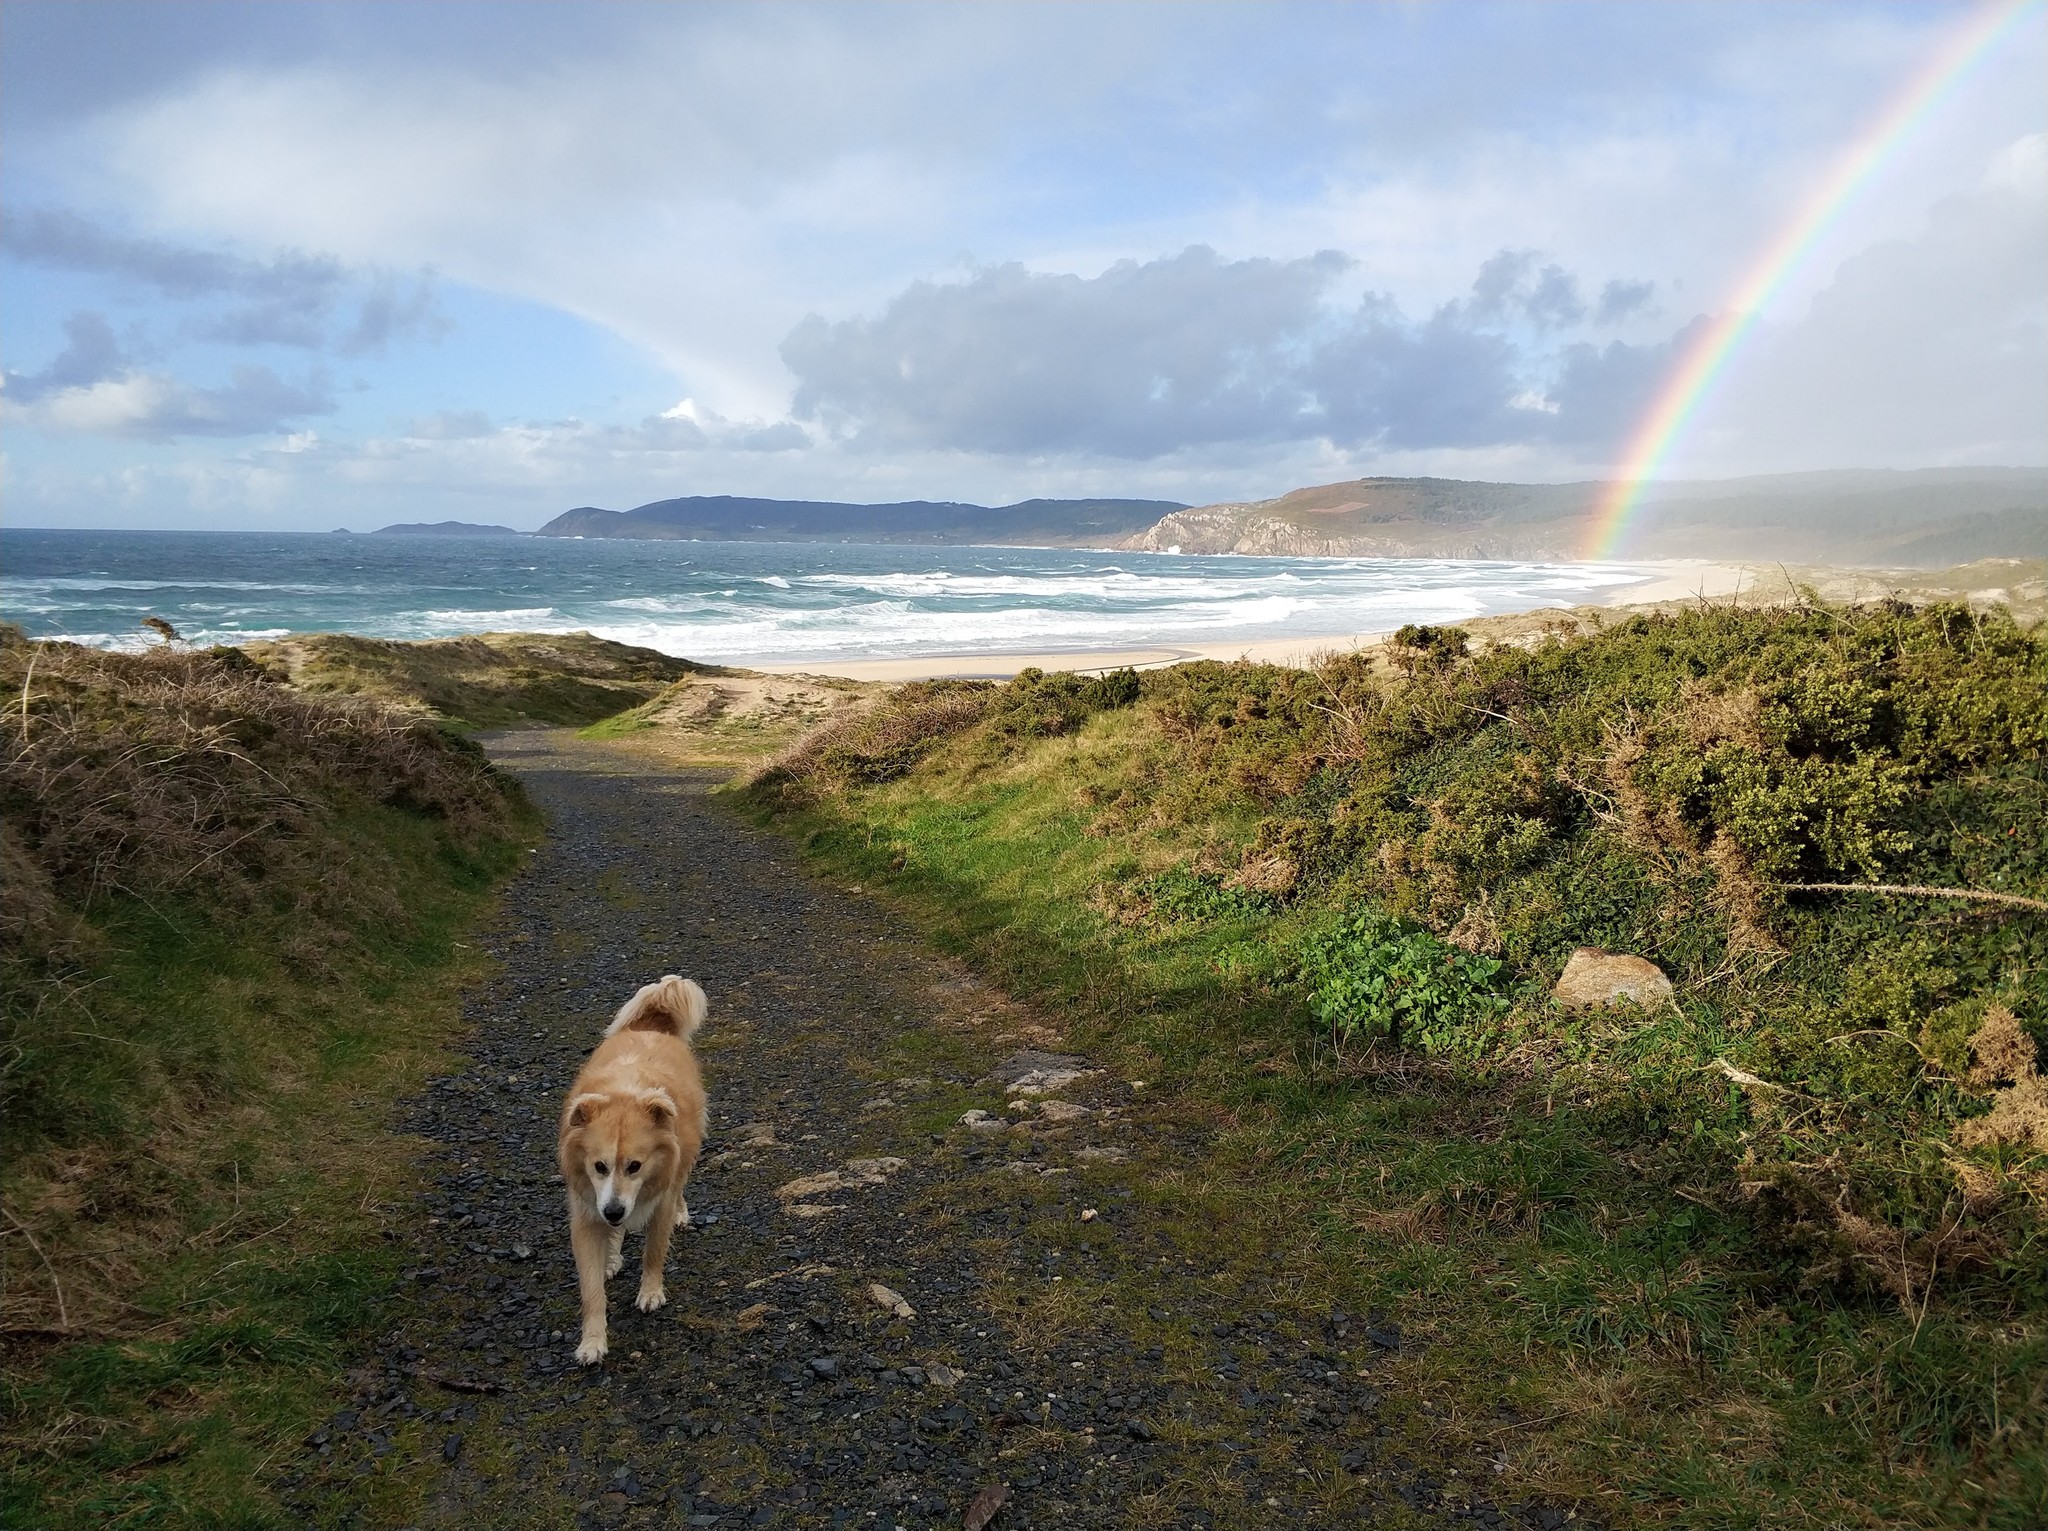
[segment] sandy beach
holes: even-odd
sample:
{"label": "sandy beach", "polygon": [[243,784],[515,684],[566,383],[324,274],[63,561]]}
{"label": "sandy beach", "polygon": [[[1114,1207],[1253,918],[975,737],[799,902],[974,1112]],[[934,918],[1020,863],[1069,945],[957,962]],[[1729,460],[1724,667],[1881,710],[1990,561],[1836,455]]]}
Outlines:
{"label": "sandy beach", "polygon": [[[827,675],[862,681],[891,682],[939,678],[1006,679],[1027,668],[1088,673],[1125,667],[1150,668],[1201,659],[1238,660],[1306,668],[1320,656],[1374,645],[1391,634],[1381,631],[1353,631],[1254,639],[1162,644],[1112,649],[1023,652],[988,652],[861,660],[834,660],[749,666],[762,673]],[[1644,581],[1613,587],[1603,605],[1624,606],[1697,598],[1720,598],[1753,587],[1764,574],[1760,568],[1695,560],[1669,560],[1641,565],[1652,572]]]}

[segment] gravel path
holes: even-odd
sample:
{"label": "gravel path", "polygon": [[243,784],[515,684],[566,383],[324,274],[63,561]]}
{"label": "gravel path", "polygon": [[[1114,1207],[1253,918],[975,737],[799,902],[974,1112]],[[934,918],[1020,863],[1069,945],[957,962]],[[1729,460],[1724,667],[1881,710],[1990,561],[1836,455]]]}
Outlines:
{"label": "gravel path", "polygon": [[[437,1182],[406,1229],[412,1263],[392,1327],[358,1375],[358,1397],[311,1437],[286,1482],[294,1516],[324,1526],[1205,1526],[1562,1524],[1554,1510],[1486,1504],[1487,1463],[1418,1465],[1396,1454],[1379,1372],[1404,1341],[1384,1320],[1320,1307],[1261,1261],[1234,1259],[1231,1229],[1186,1226],[1160,1188],[1201,1157],[1200,1130],[1132,1084],[1060,1052],[1054,1032],[928,949],[888,910],[806,875],[789,845],[749,827],[707,795],[718,774],[670,771],[553,731],[501,735],[493,749],[549,814],[552,831],[486,936],[504,971],[470,1000],[469,1067],[406,1104],[401,1125],[437,1144]],[[575,1366],[576,1292],[552,1147],[559,1100],[609,1014],[638,984],[668,970],[700,979],[713,1007],[699,1042],[712,1102],[712,1133],[669,1264],[670,1307],[646,1316],[633,1310],[637,1240],[611,1290],[611,1357],[599,1368]]]}

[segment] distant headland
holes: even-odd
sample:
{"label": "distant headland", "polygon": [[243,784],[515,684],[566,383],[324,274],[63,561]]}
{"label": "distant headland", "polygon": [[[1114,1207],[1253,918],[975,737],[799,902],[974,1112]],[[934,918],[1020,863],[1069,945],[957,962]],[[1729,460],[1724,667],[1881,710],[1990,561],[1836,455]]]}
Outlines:
{"label": "distant headland", "polygon": [[938,544],[982,543],[1051,546],[1109,546],[1154,526],[1162,517],[1187,508],[1182,502],[1132,499],[1036,499],[995,507],[956,502],[915,501],[874,504],[800,501],[728,496],[693,496],[653,502],[622,512],[586,506],[569,510],[538,529],[541,536],[664,540],[789,541]]}
{"label": "distant headland", "polygon": [[[1035,499],[997,507],[954,502],[912,501],[869,505],[724,496],[692,496],[656,501],[622,512],[583,505],[540,527],[539,536],[666,540],[1030,545],[1209,554],[1569,561],[1582,557],[1592,517],[1608,486],[1598,480],[1559,484],[1494,483],[1433,478],[1372,477],[1292,490],[1275,498],[1191,507],[1170,501],[1130,499]],[[1779,560],[1808,564],[1940,567],[1981,557],[2048,557],[2048,468],[1959,467],[1915,470],[1840,470],[1658,484],[1644,493],[1624,554],[1638,559]],[[443,532],[441,526],[386,529]]]}

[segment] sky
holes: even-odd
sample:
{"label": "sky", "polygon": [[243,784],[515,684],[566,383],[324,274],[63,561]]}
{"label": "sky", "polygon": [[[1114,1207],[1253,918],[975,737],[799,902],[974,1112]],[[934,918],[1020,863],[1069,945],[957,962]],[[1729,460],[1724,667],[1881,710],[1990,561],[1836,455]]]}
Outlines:
{"label": "sky", "polygon": [[[871,501],[1115,495],[1212,503],[1377,473],[1556,482],[1608,473],[1685,348],[1978,6],[1964,3],[1512,3],[867,5],[120,3],[8,0],[0,14],[0,518],[10,525],[303,529],[456,518],[531,528],[563,509],[711,493]],[[1814,469],[2048,463],[2048,5],[2029,3],[1879,162],[1769,299],[1659,472],[1693,478]]]}

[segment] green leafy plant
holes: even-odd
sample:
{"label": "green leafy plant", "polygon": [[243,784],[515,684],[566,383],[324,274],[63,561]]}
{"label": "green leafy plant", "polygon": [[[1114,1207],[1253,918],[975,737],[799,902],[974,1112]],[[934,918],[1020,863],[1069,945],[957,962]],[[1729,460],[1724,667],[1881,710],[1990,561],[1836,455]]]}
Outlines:
{"label": "green leafy plant", "polygon": [[1371,910],[1352,913],[1337,927],[1306,945],[1301,966],[1311,1011],[1342,1041],[1383,1037],[1397,1043],[1411,1043],[1431,1052],[1467,1051],[1488,1029],[1485,1023],[1507,1010],[1510,1001],[1494,987],[1503,965],[1496,959],[1463,950],[1424,930]]}
{"label": "green leafy plant", "polygon": [[1226,919],[1247,919],[1271,914],[1278,905],[1272,897],[1251,890],[1226,885],[1215,875],[1195,872],[1185,867],[1176,867],[1143,880],[1132,890],[1146,900],[1155,916],[1169,922],[1189,922]]}

